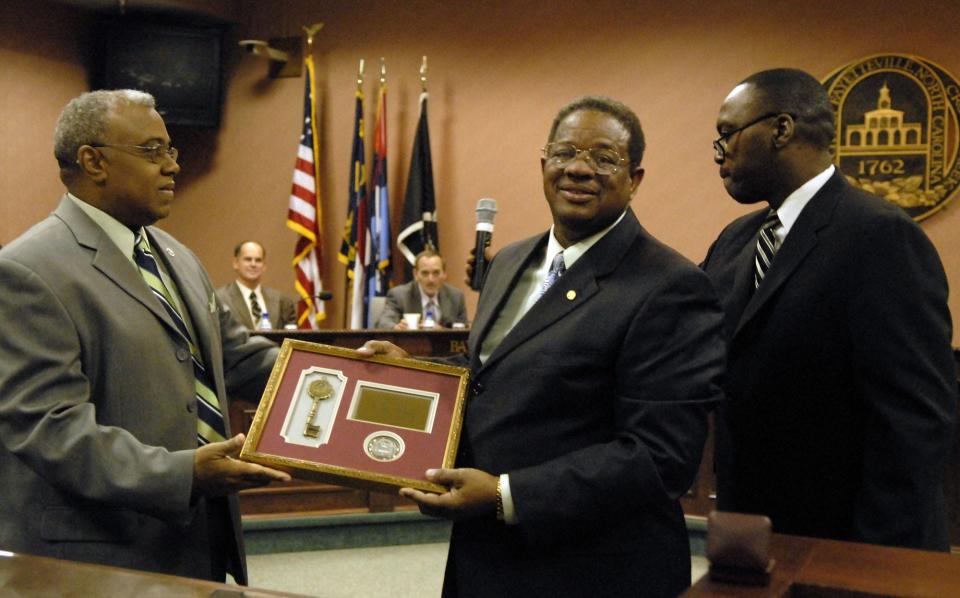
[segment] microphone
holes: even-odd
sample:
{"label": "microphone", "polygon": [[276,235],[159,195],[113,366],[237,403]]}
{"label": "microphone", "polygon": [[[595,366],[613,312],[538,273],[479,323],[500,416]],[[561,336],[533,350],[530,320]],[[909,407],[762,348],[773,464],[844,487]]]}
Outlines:
{"label": "microphone", "polygon": [[489,246],[494,228],[494,217],[497,212],[496,205],[496,200],[489,198],[483,198],[478,201],[476,209],[476,238],[474,252],[474,260],[473,271],[470,283],[471,289],[479,291],[482,287],[488,265],[484,252],[485,248]]}

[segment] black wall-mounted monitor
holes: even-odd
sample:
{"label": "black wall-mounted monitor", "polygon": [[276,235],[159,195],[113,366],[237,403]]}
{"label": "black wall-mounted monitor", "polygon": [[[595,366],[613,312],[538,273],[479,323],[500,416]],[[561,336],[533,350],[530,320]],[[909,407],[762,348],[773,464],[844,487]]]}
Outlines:
{"label": "black wall-mounted monitor", "polygon": [[215,28],[198,28],[124,20],[108,20],[101,24],[95,59],[93,83],[96,89],[138,89],[151,93],[156,99],[158,111],[168,124],[215,128],[219,125],[222,89],[222,68],[221,63],[223,30]]}

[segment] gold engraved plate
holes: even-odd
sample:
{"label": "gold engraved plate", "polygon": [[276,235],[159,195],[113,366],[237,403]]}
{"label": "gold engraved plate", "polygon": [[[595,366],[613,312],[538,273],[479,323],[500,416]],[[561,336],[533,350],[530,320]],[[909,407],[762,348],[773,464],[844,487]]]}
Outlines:
{"label": "gold engraved plate", "polygon": [[835,109],[837,132],[834,142],[834,163],[851,184],[881,197],[905,210],[915,220],[922,220],[943,208],[955,197],[960,186],[960,161],[958,157],[958,113],[960,109],[960,85],[955,77],[933,62],[917,56],[902,54],[880,54],[863,58],[838,68],[822,82]]}
{"label": "gold engraved plate", "polygon": [[311,383],[308,388],[308,393],[312,400],[312,403],[303,434],[307,437],[312,438],[318,438],[322,428],[314,423],[316,417],[320,402],[333,397],[333,388],[324,376],[323,377]]}

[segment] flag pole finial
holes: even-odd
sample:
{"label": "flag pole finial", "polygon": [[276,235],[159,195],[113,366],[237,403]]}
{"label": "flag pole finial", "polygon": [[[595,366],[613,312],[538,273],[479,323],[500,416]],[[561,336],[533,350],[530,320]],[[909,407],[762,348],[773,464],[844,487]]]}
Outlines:
{"label": "flag pole finial", "polygon": [[427,89],[427,56],[423,54],[419,74],[420,72],[420,79],[422,92],[426,93]]}
{"label": "flag pole finial", "polygon": [[312,46],[314,37],[324,26],[324,22],[318,22],[311,25],[302,27],[306,33],[307,37],[307,44],[308,50],[312,50]]}
{"label": "flag pole finial", "polygon": [[380,85],[385,85],[386,81],[386,71],[385,60],[383,56],[380,59],[380,80],[379,78]]}
{"label": "flag pole finial", "polygon": [[357,86],[358,92],[362,87],[364,76],[364,60],[362,57],[359,61],[359,65],[357,77]]}

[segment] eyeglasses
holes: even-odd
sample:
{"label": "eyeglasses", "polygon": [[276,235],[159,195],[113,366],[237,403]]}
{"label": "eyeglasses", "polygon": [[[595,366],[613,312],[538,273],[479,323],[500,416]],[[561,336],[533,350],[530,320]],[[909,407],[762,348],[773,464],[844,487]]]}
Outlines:
{"label": "eyeglasses", "polygon": [[[730,137],[752,126],[772,117],[778,116],[785,113],[775,112],[768,112],[740,127],[722,134],[717,139],[713,141],[713,147],[717,156],[721,161],[725,158],[726,146]],[[796,118],[791,113],[790,116]]]}
{"label": "eyeglasses", "polygon": [[585,161],[597,175],[610,175],[617,172],[621,163],[626,159],[613,149],[605,148],[597,148],[581,149],[571,144],[565,143],[548,143],[542,150],[544,158],[552,165],[559,168],[564,168],[573,162],[582,154]]}
{"label": "eyeglasses", "polygon": [[[90,144],[91,147],[100,148],[106,147],[119,149],[127,153],[141,157],[158,164],[162,162],[164,158],[169,158],[174,161],[177,160],[179,153],[178,149],[172,146],[156,145],[143,146],[139,145],[115,144]],[[136,150],[135,152],[126,151],[124,148]]]}

